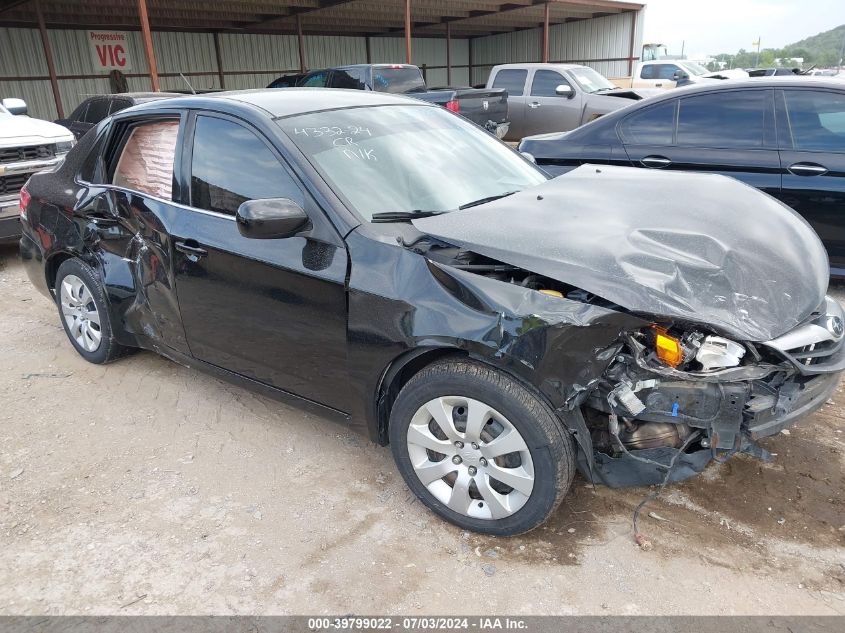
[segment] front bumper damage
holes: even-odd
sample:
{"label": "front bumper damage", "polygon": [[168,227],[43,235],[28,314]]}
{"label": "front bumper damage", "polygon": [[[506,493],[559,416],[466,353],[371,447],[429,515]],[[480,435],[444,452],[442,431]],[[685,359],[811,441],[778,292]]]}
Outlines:
{"label": "front bumper damage", "polygon": [[[776,434],[822,406],[836,389],[845,366],[845,338],[842,334],[842,309],[830,298],[809,321],[777,339],[747,346],[755,352],[751,361],[744,365],[710,372],[685,372],[659,364],[640,343],[629,336],[597,385],[578,407],[565,416],[581,447],[579,462],[580,471],[591,481],[614,487],[650,485],[667,481],[680,481],[701,472],[712,460],[723,461],[740,451],[768,461],[772,456],[755,441]],[[585,451],[584,434],[589,434],[591,451]],[[694,439],[682,453],[681,448],[687,438]]]}

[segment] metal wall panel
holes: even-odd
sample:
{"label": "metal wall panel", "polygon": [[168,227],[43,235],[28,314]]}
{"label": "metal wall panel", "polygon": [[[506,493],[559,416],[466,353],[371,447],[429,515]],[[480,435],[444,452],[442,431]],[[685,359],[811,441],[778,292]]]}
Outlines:
{"label": "metal wall panel", "polygon": [[[221,34],[219,37],[223,67],[224,71],[243,71],[247,70],[262,71],[278,71],[287,70],[292,71],[299,68],[297,37],[288,35],[232,34]],[[227,89],[231,77],[227,76]]]}
{"label": "metal wall panel", "polygon": [[[587,65],[608,77],[622,77],[628,74],[628,59],[613,61],[596,61],[617,58],[626,58],[630,55],[631,32],[634,16],[637,16],[637,26],[634,36],[634,56],[639,57],[642,44],[642,26],[645,15],[640,11],[638,16],[634,12],[618,14],[550,26],[549,57],[550,61],[563,61]],[[542,58],[542,28],[501,34],[473,39],[473,84],[484,83],[492,67],[497,64],[512,62],[539,62]]]}
{"label": "metal wall panel", "polygon": [[[0,96],[21,98],[27,103],[30,116],[51,120],[57,119],[57,113],[49,80],[43,81],[30,81],[13,80],[9,81],[0,81]],[[71,111],[66,108],[66,113]]]}
{"label": "metal wall panel", "polygon": [[47,75],[48,71],[39,33],[36,29],[0,28],[0,76],[13,77]]}

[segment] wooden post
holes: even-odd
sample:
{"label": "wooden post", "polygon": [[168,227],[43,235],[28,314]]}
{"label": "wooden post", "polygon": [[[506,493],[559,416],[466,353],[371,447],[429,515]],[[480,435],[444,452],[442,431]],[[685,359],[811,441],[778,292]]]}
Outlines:
{"label": "wooden post", "polygon": [[158,72],[151,35],[147,9],[146,0],[138,0],[138,7],[142,33],[144,43],[146,58],[149,70],[152,91],[156,92],[160,91]]}
{"label": "wooden post", "polygon": [[306,73],[306,62],[304,44],[304,39],[302,30],[301,13],[296,13],[296,23],[298,43],[298,49],[300,65],[300,73]]}
{"label": "wooden post", "polygon": [[49,40],[40,0],[35,0],[35,7],[39,29],[51,83],[54,99],[57,111],[58,118],[64,118],[64,114],[52,52]]}
{"label": "wooden post", "polygon": [[405,38],[406,60],[407,65],[412,63],[411,34],[411,0],[405,0],[405,7],[404,26]]}
{"label": "wooden post", "polygon": [[213,40],[215,52],[218,74],[219,83],[221,89],[225,89],[225,79],[223,69],[222,59],[219,40],[219,33],[214,31],[213,36]]}
{"label": "wooden post", "polygon": [[447,77],[447,85],[451,86],[452,84],[451,52],[451,23],[446,21],[446,55]]}
{"label": "wooden post", "polygon": [[543,48],[542,53],[542,63],[548,63],[549,59],[549,32],[550,10],[550,2],[545,2],[544,7],[543,36],[542,43]]}

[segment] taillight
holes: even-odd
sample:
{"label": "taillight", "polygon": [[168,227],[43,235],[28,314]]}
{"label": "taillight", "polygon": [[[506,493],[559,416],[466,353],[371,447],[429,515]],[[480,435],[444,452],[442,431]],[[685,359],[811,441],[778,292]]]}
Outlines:
{"label": "taillight", "polygon": [[451,100],[445,104],[446,109],[452,112],[459,113],[460,106],[458,100]]}
{"label": "taillight", "polygon": [[31,197],[25,186],[20,190],[20,198],[19,202],[20,210],[20,216],[22,220],[27,220],[27,208],[30,202]]}

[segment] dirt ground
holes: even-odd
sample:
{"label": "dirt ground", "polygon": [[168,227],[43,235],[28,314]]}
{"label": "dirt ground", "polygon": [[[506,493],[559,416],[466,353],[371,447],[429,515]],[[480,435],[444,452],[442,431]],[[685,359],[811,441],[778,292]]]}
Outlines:
{"label": "dirt ground", "polygon": [[526,536],[496,539],[464,533],[432,515],[413,498],[395,470],[389,452],[331,422],[256,395],[144,351],[105,367],[88,364],[73,351],[60,326],[55,307],[31,287],[11,247],[0,249],[0,506],[0,614],[538,614],[845,614],[845,396],[841,389],[821,411],[763,445],[779,455],[770,466],[743,456],[710,468],[699,477],[671,488],[647,509],[640,528],[653,540],[653,551],[641,551],[632,541],[631,513],[648,490],[592,489],[580,478],[550,524]]}

